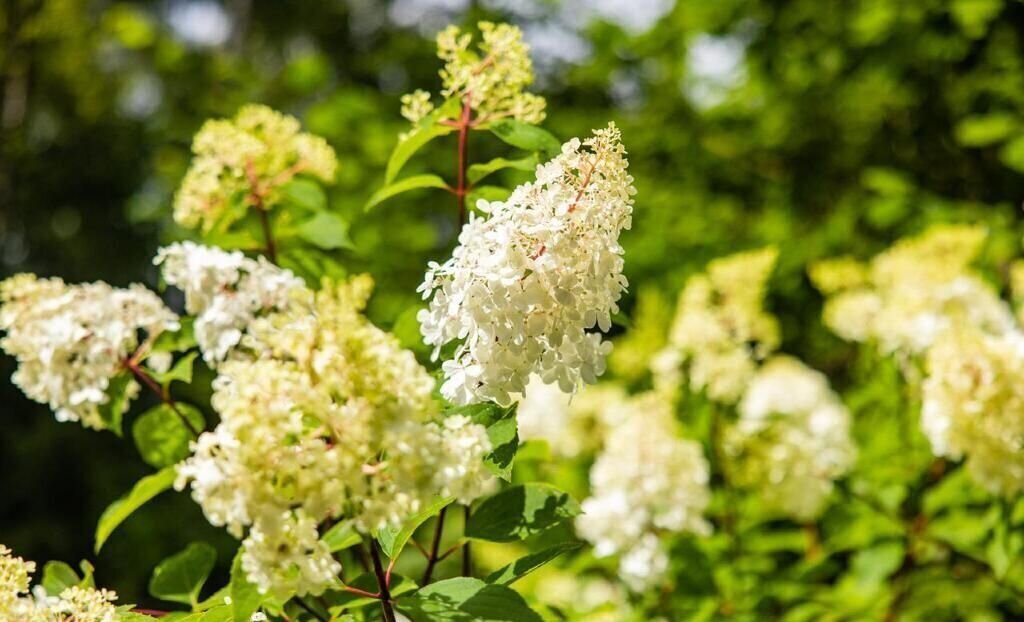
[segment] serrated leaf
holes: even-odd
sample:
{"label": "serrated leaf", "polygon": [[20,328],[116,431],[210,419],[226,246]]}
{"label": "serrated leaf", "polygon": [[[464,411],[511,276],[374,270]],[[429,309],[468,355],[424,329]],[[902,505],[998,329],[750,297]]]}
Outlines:
{"label": "serrated leaf", "polygon": [[53,596],[58,595],[66,589],[78,585],[81,580],[76,571],[69,565],[60,561],[51,561],[46,563],[43,569],[42,579],[41,583],[47,594]]}
{"label": "serrated leaf", "polygon": [[167,404],[161,404],[143,413],[135,422],[132,430],[134,441],[144,461],[157,468],[169,466],[177,463],[189,455],[189,443],[196,438],[192,429],[183,422],[182,416],[188,419],[193,428],[200,430],[206,425],[201,411],[192,406],[177,401],[173,408]]}
{"label": "serrated leaf", "polygon": [[298,237],[324,250],[333,250],[342,248],[353,249],[354,246],[349,236],[349,223],[338,214],[331,212],[319,212],[312,218],[298,225],[296,232]]}
{"label": "serrated leaf", "polygon": [[281,201],[287,206],[311,212],[319,212],[327,209],[327,197],[322,187],[317,183],[309,179],[298,177],[293,179],[280,188]]}
{"label": "serrated leaf", "polygon": [[332,553],[346,549],[359,543],[362,541],[362,536],[356,531],[352,520],[346,520],[335,524],[320,538]]}
{"label": "serrated leaf", "polygon": [[112,503],[101,516],[98,522],[95,535],[95,552],[99,552],[105,542],[113,531],[136,510],[150,500],[173,485],[176,475],[175,468],[167,467],[158,472],[143,478],[136,483],[128,494]]}
{"label": "serrated leaf", "polygon": [[[179,617],[174,617],[178,612],[160,618],[161,622],[171,620],[174,622],[233,622],[234,620],[232,607],[227,604],[223,604],[204,611],[184,614]],[[239,622],[248,622],[248,620],[243,620]]]}
{"label": "serrated leaf", "polygon": [[198,355],[198,352],[189,352],[177,360],[167,372],[156,372],[152,370],[147,370],[152,377],[163,386],[168,386],[171,382],[178,381],[186,384],[191,383],[193,375],[193,368],[194,362]]}
{"label": "serrated leaf", "polygon": [[408,177],[385,186],[372,195],[366,205],[364,209],[369,210],[381,203],[399,194],[417,189],[432,188],[446,189],[448,186],[440,176],[432,174],[424,174]]}
{"label": "serrated leaf", "polygon": [[216,550],[205,542],[190,543],[184,550],[160,562],[154,570],[148,588],[151,595],[160,599],[195,606],[198,602],[199,593],[216,563]]}
{"label": "serrated leaf", "polygon": [[522,596],[504,585],[490,584],[475,578],[460,577],[437,582],[423,588],[397,602],[399,610],[416,622],[434,621],[455,622],[541,622],[542,618],[535,612],[531,610]]}
{"label": "serrated leaf", "polygon": [[465,529],[465,536],[497,542],[521,540],[572,518],[580,513],[580,506],[569,494],[550,485],[538,483],[529,483],[509,488],[483,501],[470,517]]}
{"label": "serrated leaf", "polygon": [[556,137],[549,132],[539,127],[511,119],[503,119],[490,124],[489,129],[493,134],[506,143],[518,148],[533,152],[540,152],[548,156],[556,154],[561,150],[561,144]]}
{"label": "serrated leaf", "polygon": [[87,560],[83,560],[79,562],[79,567],[82,572],[82,577],[78,584],[80,587],[93,588],[95,587],[94,568],[92,564]]}
{"label": "serrated leaf", "polygon": [[132,381],[132,375],[128,372],[121,372],[114,376],[109,382],[106,392],[107,402],[99,406],[99,414],[105,425],[118,436],[123,436],[123,418],[130,401],[130,396],[127,390]]}
{"label": "serrated leaf", "polygon": [[412,536],[419,527],[433,516],[437,515],[441,510],[449,505],[455,500],[452,496],[435,500],[423,510],[404,522],[401,528],[397,529],[386,527],[377,531],[376,538],[382,550],[389,558],[393,559],[397,557]]}
{"label": "serrated leaf", "polygon": [[431,121],[428,125],[418,127],[397,144],[388,161],[385,176],[385,184],[391,184],[404,165],[417,151],[436,138],[452,133],[456,128]]}
{"label": "serrated leaf", "polygon": [[556,545],[532,554],[527,555],[501,568],[487,576],[485,581],[492,584],[509,585],[531,573],[564,553],[580,548],[582,544],[575,542],[569,542]]}
{"label": "serrated leaf", "polygon": [[230,602],[231,593],[230,592],[230,585],[223,587],[199,603],[194,608],[195,611],[205,611]]}
{"label": "serrated leaf", "polygon": [[153,344],[152,351],[157,352],[181,352],[197,346],[197,342],[194,335],[194,319],[186,316],[179,319],[179,329],[176,331],[164,331],[159,334]]}
{"label": "serrated leaf", "polygon": [[523,158],[511,160],[499,157],[492,160],[486,163],[475,164],[468,167],[467,173],[467,177],[470,183],[474,184],[489,175],[500,170],[511,168],[511,169],[530,172],[535,170],[539,160],[535,153]]}
{"label": "serrated leaf", "polygon": [[231,606],[235,620],[248,621],[261,605],[264,599],[255,585],[249,581],[241,563],[242,551],[240,547],[233,561],[230,573],[230,588]]}

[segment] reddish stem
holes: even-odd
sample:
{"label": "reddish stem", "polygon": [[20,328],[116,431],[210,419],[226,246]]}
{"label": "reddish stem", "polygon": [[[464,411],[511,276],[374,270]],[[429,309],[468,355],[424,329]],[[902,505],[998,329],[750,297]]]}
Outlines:
{"label": "reddish stem", "polygon": [[368,591],[357,588],[350,586],[343,586],[341,590],[348,592],[370,598],[377,599],[381,598],[381,593],[372,593]]}
{"label": "reddish stem", "polygon": [[592,175],[596,168],[599,156],[596,156],[585,176],[582,182],[579,190],[573,202],[567,211],[570,213],[575,210],[586,189],[590,184]]}
{"label": "reddish stem", "polygon": [[161,401],[169,407],[179,418],[186,427],[197,437],[202,433],[179,409],[167,390],[162,387],[140,367],[133,357],[124,360],[122,364],[127,369],[142,383],[159,397]]}
{"label": "reddish stem", "polygon": [[468,134],[471,124],[471,114],[470,99],[468,95],[464,97],[462,111],[458,125],[459,132],[458,143],[458,168],[457,185],[455,192],[460,226],[466,222],[466,199],[467,187],[466,180],[468,149]]}
{"label": "reddish stem", "polygon": [[246,164],[245,168],[250,187],[250,191],[249,196],[250,200],[256,208],[258,213],[265,240],[265,250],[270,261],[276,264],[277,260],[276,246],[274,240],[264,199],[264,190],[260,186],[258,175],[256,173],[254,164],[250,159]]}

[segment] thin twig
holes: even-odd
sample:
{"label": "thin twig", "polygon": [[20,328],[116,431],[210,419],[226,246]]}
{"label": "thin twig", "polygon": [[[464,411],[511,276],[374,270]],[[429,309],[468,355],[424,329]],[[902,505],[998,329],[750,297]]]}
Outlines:
{"label": "thin twig", "polygon": [[250,159],[246,164],[245,168],[250,187],[249,197],[258,212],[261,226],[265,240],[265,250],[270,261],[276,264],[277,260],[276,246],[273,236],[268,214],[268,210],[264,200],[264,194],[265,190],[260,187],[259,180],[255,170],[255,165]]}
{"label": "thin twig", "polygon": [[396,622],[396,619],[393,607],[385,570],[381,562],[378,546],[375,540],[372,540],[370,544],[370,552],[375,574],[377,579],[380,596],[380,600],[383,612],[385,622]]}
{"label": "thin twig", "polygon": [[457,201],[459,222],[460,226],[466,222],[466,200],[467,188],[466,181],[468,150],[468,133],[471,121],[470,97],[465,95],[462,111],[458,125],[459,132],[458,143],[458,157],[457,186],[455,192]]}
{"label": "thin twig", "polygon": [[172,410],[197,439],[202,432],[181,411],[174,400],[170,396],[168,391],[163,388],[132,359],[125,359],[122,363],[124,367],[130,371],[137,379],[158,396],[160,400]]}
{"label": "thin twig", "polygon": [[442,508],[436,520],[434,532],[430,551],[427,557],[427,565],[422,580],[420,584],[424,586],[430,583],[435,565],[439,561],[438,552],[443,532],[447,508]]}
{"label": "thin twig", "polygon": [[321,613],[318,612],[301,597],[297,597],[295,600],[297,604],[309,613],[322,622],[328,622],[328,618],[324,617]]}
{"label": "thin twig", "polygon": [[[462,575],[466,577],[472,577],[472,564],[471,545],[469,541],[466,541],[463,547],[462,568]],[[470,508],[467,504],[464,508],[464,530],[470,519]]]}
{"label": "thin twig", "polygon": [[377,599],[381,598],[381,593],[374,593],[351,586],[347,585],[340,588],[344,591],[359,595],[370,598]]}

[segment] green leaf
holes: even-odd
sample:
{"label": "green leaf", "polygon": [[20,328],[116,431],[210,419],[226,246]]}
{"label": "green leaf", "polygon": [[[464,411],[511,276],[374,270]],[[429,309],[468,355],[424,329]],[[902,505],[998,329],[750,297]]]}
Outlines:
{"label": "green leaf", "polygon": [[402,347],[418,353],[428,354],[430,351],[430,347],[424,343],[420,330],[420,324],[417,316],[420,310],[424,308],[422,305],[415,305],[405,309],[399,314],[391,328],[391,333],[397,337]]}
{"label": "green leaf", "polygon": [[478,201],[482,200],[490,202],[499,201],[504,201],[510,196],[511,192],[508,188],[496,186],[485,185],[472,188],[467,196],[467,204],[475,208]]}
{"label": "green leaf", "polygon": [[82,577],[78,584],[80,587],[95,588],[94,570],[95,570],[92,564],[87,560],[82,560],[79,565],[82,572]]}
{"label": "green leaf", "polygon": [[[377,599],[345,591],[330,592],[326,597],[330,613],[335,616],[340,614],[342,610],[359,608],[381,602]],[[395,598],[413,591],[419,586],[411,579],[397,574],[392,574],[389,592]],[[379,589],[375,573],[364,573],[346,585],[375,594]]]}
{"label": "green leaf", "polygon": [[922,507],[926,515],[933,516],[944,510],[952,508],[981,504],[988,502],[991,498],[981,487],[975,484],[965,468],[958,468],[925,492],[923,498]]}
{"label": "green leaf", "polygon": [[[119,608],[116,614],[117,615],[116,620],[119,622],[144,622],[156,620],[158,619],[156,618],[127,609]],[[162,618],[166,620],[166,617]]]}
{"label": "green leaf", "polygon": [[549,132],[539,127],[510,119],[503,119],[489,125],[490,131],[501,140],[515,147],[532,152],[540,152],[548,156],[556,154],[561,150],[561,144],[558,139]]}
{"label": "green leaf", "polygon": [[319,285],[323,276],[338,280],[347,277],[347,271],[341,263],[330,253],[311,246],[289,248],[279,256],[280,266],[288,269],[305,280],[308,284]]}
{"label": "green leaf", "polygon": [[1019,172],[1024,172],[1024,136],[1020,136],[1005,144],[1000,152],[1000,157],[1003,163],[1015,170]]}
{"label": "green leaf", "polygon": [[230,585],[221,588],[196,605],[193,609],[196,611],[204,611],[229,603],[231,598]]}
{"label": "green leaf", "polygon": [[127,390],[132,381],[132,375],[128,372],[123,372],[116,375],[110,380],[106,393],[108,398],[107,402],[99,406],[99,414],[105,425],[119,437],[123,435],[123,418],[130,401],[130,396]]}
{"label": "green leaf", "polygon": [[400,529],[386,527],[378,530],[376,536],[382,550],[389,558],[393,559],[397,557],[417,529],[426,521],[437,514],[454,501],[453,497],[437,499],[423,510],[406,521]]}
{"label": "green leaf", "polygon": [[314,181],[300,177],[296,177],[280,188],[281,200],[286,206],[312,212],[319,212],[327,209],[327,197],[322,187]]}
{"label": "green leaf", "polygon": [[112,503],[104,512],[98,522],[95,535],[95,552],[98,553],[105,542],[113,531],[136,510],[150,500],[173,485],[176,475],[175,468],[167,467],[160,471],[145,477],[138,481],[128,494]]}
{"label": "green leaf", "polygon": [[206,425],[201,411],[192,406],[177,401],[173,408],[167,404],[161,404],[143,413],[134,423],[132,432],[135,443],[143,459],[152,466],[160,468],[176,464],[189,455],[189,443],[196,438],[192,429],[185,424],[181,417],[186,417],[193,427],[200,430]]}
{"label": "green leaf", "polygon": [[69,565],[63,562],[57,561],[51,561],[46,563],[43,569],[42,580],[41,582],[48,595],[54,596],[58,595],[66,589],[78,585],[81,581],[76,571]]}
{"label": "green leaf", "polygon": [[875,545],[857,552],[853,557],[850,566],[850,574],[856,578],[858,585],[865,587],[880,585],[885,579],[899,568],[905,556],[905,547],[903,542],[893,541]]}
{"label": "green leaf", "polygon": [[150,375],[164,387],[168,386],[172,381],[179,381],[186,384],[191,383],[193,375],[193,364],[199,352],[191,352],[181,357],[167,372],[156,372],[149,370]]}
{"label": "green leaf", "polygon": [[336,213],[330,212],[318,212],[314,217],[298,225],[296,232],[298,237],[322,249],[331,250],[342,248],[353,249],[354,246],[349,236],[349,223]]}
{"label": "green leaf", "polygon": [[385,184],[391,184],[406,162],[419,150],[434,139],[452,133],[456,128],[432,121],[427,125],[418,127],[397,144],[388,161],[385,176]]}
{"label": "green leaf", "polygon": [[[173,622],[234,622],[233,611],[231,605],[226,604],[216,606],[204,611],[196,612],[182,615],[181,617],[173,618]],[[170,615],[160,618],[161,622],[171,620],[174,613]],[[241,620],[238,622],[247,622],[247,620]]]}
{"label": "green leaf", "polygon": [[391,184],[406,162],[419,150],[435,138],[446,135],[455,131],[454,127],[438,123],[443,119],[450,118],[458,114],[461,104],[458,98],[450,98],[426,117],[418,122],[415,128],[405,138],[397,144],[391,155],[387,164],[385,176],[385,184]]}
{"label": "green leaf", "polygon": [[580,513],[580,506],[569,494],[547,484],[529,483],[509,488],[483,501],[470,518],[464,531],[467,537],[500,542],[505,542],[524,539],[574,517]]}
{"label": "green leaf", "polygon": [[231,567],[229,588],[230,588],[231,605],[235,620],[248,621],[261,605],[264,599],[256,586],[249,581],[243,568],[241,562],[242,548],[236,554]]}
{"label": "green leaf", "polygon": [[405,178],[388,185],[374,193],[366,204],[365,209],[369,210],[381,203],[399,194],[416,189],[429,188],[436,188],[445,189],[449,187],[446,183],[440,176],[432,174],[422,174]]}
{"label": "green leaf", "polygon": [[181,352],[197,346],[197,342],[194,335],[194,319],[190,317],[180,317],[179,322],[180,328],[176,331],[165,331],[160,333],[154,342],[152,347],[152,351],[157,352]]}
{"label": "green leaf", "polygon": [[196,606],[201,589],[217,561],[215,548],[205,543],[199,542],[190,544],[182,551],[160,562],[155,569],[149,583],[149,593],[159,599]]}
{"label": "green leaf", "polygon": [[509,168],[524,171],[531,172],[535,170],[539,160],[535,153],[520,159],[511,160],[504,158],[496,158],[486,163],[476,164],[470,166],[467,171],[467,177],[470,183],[474,184],[489,175],[500,170]]}
{"label": "green leaf", "polygon": [[530,609],[523,597],[506,586],[487,583],[479,579],[460,577],[437,582],[423,588],[397,602],[398,609],[417,622],[435,621],[458,622],[541,622],[542,618]]}
{"label": "green leaf", "polygon": [[346,520],[335,524],[320,538],[328,547],[332,553],[346,549],[359,543],[362,541],[362,537],[354,528],[352,520]]}
{"label": "green leaf", "polygon": [[485,463],[492,472],[506,481],[510,480],[513,463],[519,444],[516,415],[517,405],[502,407],[492,403],[484,403],[459,408],[449,411],[449,415],[460,414],[470,417],[473,421],[487,428],[487,433],[493,449],[485,458]]}
{"label": "green leaf", "polygon": [[1019,124],[1015,116],[1007,113],[993,113],[989,114],[967,117],[960,121],[955,128],[955,134],[957,142],[968,147],[985,147],[1004,140],[1017,131]]}
{"label": "green leaf", "polygon": [[566,552],[580,548],[582,544],[575,542],[569,542],[556,545],[532,554],[527,555],[503,567],[487,576],[485,580],[488,583],[503,585],[509,585],[541,567]]}
{"label": "green leaf", "polygon": [[968,37],[977,39],[984,36],[991,22],[999,16],[1004,4],[1003,0],[953,0],[950,6],[950,12]]}

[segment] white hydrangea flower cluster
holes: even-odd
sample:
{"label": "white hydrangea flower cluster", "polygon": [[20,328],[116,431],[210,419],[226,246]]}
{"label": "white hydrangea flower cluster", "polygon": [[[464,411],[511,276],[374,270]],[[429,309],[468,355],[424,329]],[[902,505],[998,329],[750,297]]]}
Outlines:
{"label": "white hydrangea flower cluster", "polygon": [[[110,400],[106,392],[112,379],[123,370],[123,362],[140,347],[139,330],[151,340],[164,331],[178,329],[178,319],[155,294],[136,283],[127,289],[114,288],[104,282],[70,285],[57,278],[41,279],[31,274],[20,274],[0,282],[0,328],[7,333],[0,342],[0,347],[18,360],[18,367],[11,379],[31,400],[50,405],[58,421],[79,421],[88,428],[102,429],[106,427],[100,408]],[[131,380],[126,394],[129,399],[137,393],[138,385]]]}
{"label": "white hydrangea flower cluster", "polygon": [[545,441],[554,456],[572,458],[597,449],[605,430],[605,416],[620,412],[615,406],[625,403],[627,398],[625,391],[620,386],[609,383],[601,383],[584,388],[575,394],[564,393],[556,384],[546,384],[537,376],[533,376],[528,384],[526,391],[519,403],[516,415],[519,438],[525,441],[534,440]]}
{"label": "white hydrangea flower cluster", "polygon": [[1024,383],[1024,336],[1019,331],[997,336],[966,329],[944,334],[928,352],[926,363],[927,373],[923,388],[922,427],[936,455],[958,459],[966,457],[966,467],[974,479],[993,493],[1009,496],[1018,495],[1024,488]]}
{"label": "white hydrangea flower cluster", "polygon": [[442,265],[432,262],[419,289],[431,304],[418,315],[425,342],[435,346],[435,357],[444,344],[459,340],[453,359],[442,364],[446,380],[441,391],[453,403],[466,404],[490,400],[509,405],[512,394],[523,392],[531,374],[536,373],[547,383],[557,382],[564,392],[574,392],[582,383],[593,383],[605,368],[605,357],[612,347],[599,333],[587,331],[595,326],[607,332],[627,281],[623,273],[623,250],[618,240],[621,230],[630,228],[634,189],[619,130],[612,124],[583,142],[576,138],[563,145],[561,155],[536,168],[536,181],[519,186],[506,202],[478,202],[478,208],[489,216],[482,218],[471,214],[452,257]]}
{"label": "white hydrangea flower cluster", "polygon": [[581,504],[583,512],[576,520],[577,530],[582,537],[594,544],[596,556],[620,555],[619,573],[632,590],[640,591],[658,582],[667,568],[667,555],[657,538],[658,532],[708,534],[711,526],[702,516],[710,501],[709,466],[699,443],[678,437],[670,403],[660,394],[648,393],[636,397],[617,407],[621,412],[614,416],[622,422],[609,431],[605,447],[592,467],[590,475],[592,495]]}
{"label": "white hydrangea flower cluster", "polygon": [[290,271],[276,266],[261,256],[255,259],[248,258],[238,251],[231,252],[186,241],[170,245],[159,250],[154,260],[155,265],[161,266],[164,282],[182,290],[185,296],[186,311],[195,317],[194,329],[196,340],[207,364],[213,367],[227,358],[229,353],[238,345],[247,326],[260,314],[285,308],[297,292],[305,288],[304,282]]}
{"label": "white hydrangea flower cluster", "polygon": [[299,121],[265,106],[252,104],[241,107],[234,119],[208,120],[194,138],[192,148],[195,157],[183,180],[175,199],[174,218],[182,226],[210,231],[216,227],[226,227],[245,214],[232,206],[232,199],[240,195],[246,197],[243,208],[254,206],[254,196],[267,203],[274,203],[274,192],[295,175],[303,173],[327,183],[333,183],[338,163],[334,150],[320,137],[300,131]]}
{"label": "white hydrangea flower cluster", "polygon": [[481,460],[491,449],[484,427],[455,416],[438,425],[427,420],[436,413],[432,378],[392,336],[372,325],[361,313],[373,285],[368,277],[357,277],[339,286],[326,281],[322,290],[296,297],[287,309],[253,320],[236,356],[219,366],[212,403],[222,421],[193,444],[193,456],[178,466],[178,490],[191,483],[192,494],[212,524],[225,526],[244,541],[243,566],[261,591],[277,594],[319,594],[335,583],[340,569],[319,537],[318,526],[329,520],[352,518],[364,534],[386,525],[396,525],[439,495],[454,495],[467,504],[494,485]]}
{"label": "white hydrangea flower cluster", "polygon": [[767,283],[778,256],[777,250],[771,247],[735,254],[713,260],[708,264],[706,272],[691,277],[680,294],[676,314],[669,336],[669,343],[656,357],[652,364],[658,390],[672,391],[682,383],[681,371],[685,368],[692,391],[705,391],[712,400],[729,404],[735,403],[740,397],[757,368],[758,363],[778,347],[780,337],[777,319],[763,309]]}
{"label": "white hydrangea flower cluster", "polygon": [[778,356],[771,359],[757,371],[738,407],[740,418],[727,434],[726,447],[732,463],[731,474],[739,484],[755,487],[768,506],[800,521],[811,521],[819,515],[833,489],[833,482],[851,469],[856,457],[856,449],[850,435],[850,414],[830,387],[826,376],[789,356]]}
{"label": "white hydrangea flower cluster", "polygon": [[865,265],[847,257],[819,262],[811,267],[810,275],[818,289],[828,296],[824,311],[824,323],[843,339],[859,342],[875,341],[883,354],[923,355],[940,335],[951,328],[969,326],[996,335],[1012,330],[1015,324],[1012,309],[970,266],[980,251],[987,234],[983,227],[970,225],[936,225],[918,236],[901,240]]}
{"label": "white hydrangea flower cluster", "polygon": [[74,586],[66,589],[56,596],[47,595],[41,586],[37,586],[29,596],[30,579],[36,568],[35,563],[14,556],[10,549],[0,543],[0,621],[7,622],[115,622],[118,618],[117,608],[112,604],[118,596],[110,590]]}
{"label": "white hydrangea flower cluster", "polygon": [[[453,25],[437,34],[437,56],[446,63],[441,74],[444,99],[456,97],[467,102],[476,115],[478,122],[484,123],[504,118],[512,118],[529,124],[539,124],[544,120],[546,103],[542,97],[523,91],[535,80],[528,47],[523,41],[523,33],[519,28],[508,24],[496,24],[484,21],[477,24],[482,36],[477,51],[470,49],[473,37]],[[415,124],[434,110],[428,92],[418,90],[402,98],[402,115]]]}

